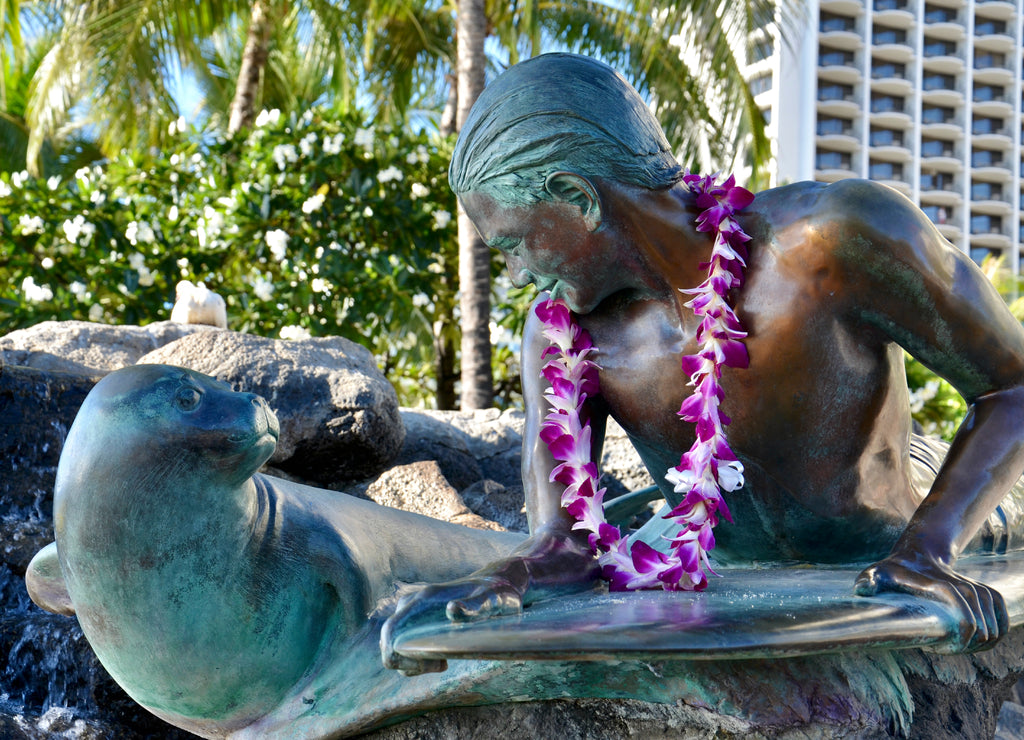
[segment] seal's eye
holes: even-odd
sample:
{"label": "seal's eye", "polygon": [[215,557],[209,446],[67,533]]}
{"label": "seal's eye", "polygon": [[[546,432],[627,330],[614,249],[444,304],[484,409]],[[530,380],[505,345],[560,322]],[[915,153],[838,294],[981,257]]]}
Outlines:
{"label": "seal's eye", "polygon": [[201,392],[194,387],[184,386],[178,390],[174,400],[175,405],[182,411],[192,411],[198,407],[202,398]]}

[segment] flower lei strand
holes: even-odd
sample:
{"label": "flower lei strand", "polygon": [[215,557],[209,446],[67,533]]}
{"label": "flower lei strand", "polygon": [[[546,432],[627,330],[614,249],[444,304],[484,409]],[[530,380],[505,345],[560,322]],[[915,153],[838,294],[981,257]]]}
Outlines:
{"label": "flower lei strand", "polygon": [[697,196],[697,206],[702,209],[696,220],[697,231],[713,233],[714,242],[705,281],[695,289],[679,289],[693,298],[685,303],[701,321],[695,337],[700,351],[682,358],[682,368],[694,390],[683,403],[677,415],[696,426],[696,442],[665,475],[682,499],[665,517],[680,525],[667,553],[660,552],[641,541],[630,541],[604,519],[603,504],[605,489],[597,489],[598,467],[591,457],[591,431],[583,403],[598,393],[598,366],[588,358],[595,350],[588,334],[577,323],[564,302],[550,300],[537,305],[536,314],[544,324],[544,336],[553,343],[543,355],[554,355],[541,370],[550,387],[544,392],[551,409],[538,432],[558,464],[549,478],[566,486],[560,503],[577,521],[572,528],[584,530],[613,591],[658,588],[669,590],[703,590],[707,585],[706,569],[714,575],[707,554],[715,545],[713,530],[721,517],[732,520],[721,491],[736,491],[744,485],[743,467],[730,448],[723,428],[731,422],[718,408],[725,395],[719,383],[723,366],[746,367],[749,359],[743,340],[747,335],[725,297],[730,289],[742,286],[748,237],[733,217],[755,197],[730,177],[718,186],[714,176],[685,175],[683,181]]}

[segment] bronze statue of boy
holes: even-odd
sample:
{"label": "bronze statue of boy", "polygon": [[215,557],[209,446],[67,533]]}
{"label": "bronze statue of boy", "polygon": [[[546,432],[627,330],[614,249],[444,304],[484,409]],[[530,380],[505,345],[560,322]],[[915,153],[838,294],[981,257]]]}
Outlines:
{"label": "bronze statue of boy", "polygon": [[[1008,629],[1001,594],[954,571],[957,557],[970,550],[1016,548],[1024,538],[1017,491],[996,511],[1024,468],[1024,332],[980,269],[945,240],[921,211],[894,190],[865,180],[797,184],[762,192],[737,218],[751,238],[745,285],[728,297],[748,334],[749,368],[723,372],[730,443],[745,467],[745,486],[727,495],[735,523],[718,526],[716,557],[739,560],[874,561],[851,585],[862,596],[897,590],[941,601],[961,613],[961,650],[988,648]],[[609,415],[622,425],[656,479],[692,444],[694,430],[675,416],[689,390],[680,357],[694,352],[697,321],[680,291],[701,283],[712,239],[694,228],[698,208],[659,126],[637,93],[612,69],[586,57],[553,53],[516,65],[486,88],[461,132],[450,170],[451,185],[487,244],[503,252],[514,285],[531,284],[568,304],[599,349],[601,396],[588,401],[597,453]],[[561,487],[548,480],[554,461],[537,433],[544,412],[540,322],[532,313],[524,334],[522,368],[526,414],[523,469],[532,536],[512,555],[464,579],[428,587],[404,601],[383,631],[384,663],[408,673],[445,669],[443,661],[413,661],[392,651],[391,639],[401,626],[443,609],[454,620],[515,611],[534,598],[591,586],[600,574],[588,545],[560,504]],[[903,363],[904,349],[952,383],[971,407],[937,474],[915,453]],[[672,486],[661,482],[666,498],[673,503]]]}

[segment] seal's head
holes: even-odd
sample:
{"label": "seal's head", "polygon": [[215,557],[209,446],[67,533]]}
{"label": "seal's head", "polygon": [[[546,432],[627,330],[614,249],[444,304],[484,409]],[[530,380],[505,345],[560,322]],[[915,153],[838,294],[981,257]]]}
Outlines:
{"label": "seal's head", "polygon": [[57,496],[80,489],[78,482],[85,477],[95,480],[98,474],[108,480],[132,479],[134,470],[152,479],[154,465],[162,470],[164,475],[186,476],[201,471],[204,480],[232,485],[249,478],[274,452],[279,428],[277,419],[260,396],[234,392],[227,384],[187,369],[161,365],[137,365],[116,371],[103,378],[88,395],[67,438],[58,471]]}

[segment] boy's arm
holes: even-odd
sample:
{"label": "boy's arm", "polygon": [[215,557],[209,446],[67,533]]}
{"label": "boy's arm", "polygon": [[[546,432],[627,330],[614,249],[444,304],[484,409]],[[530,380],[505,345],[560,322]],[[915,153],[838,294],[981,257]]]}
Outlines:
{"label": "boy's arm", "polygon": [[1010,312],[990,282],[968,257],[951,246],[911,202],[882,186],[862,183],[849,187],[842,198],[854,215],[835,235],[836,254],[854,284],[852,305],[858,320],[881,331],[955,386],[971,407],[930,490],[887,558],[864,571],[857,579],[856,592],[863,596],[885,591],[909,592],[944,602],[960,614],[960,640],[952,650],[973,650],[989,647],[1007,630],[1006,608],[999,592],[957,574],[952,568],[957,558],[1024,470],[1024,329]]}
{"label": "boy's arm", "polygon": [[[562,487],[548,479],[555,463],[539,435],[540,425],[548,409],[543,393],[548,385],[541,375],[542,353],[549,343],[543,336],[540,322],[531,309],[524,334],[521,366],[526,422],[524,430],[522,467],[525,496],[531,534],[509,557],[491,564],[464,578],[442,584],[430,585],[400,601],[395,613],[384,625],[381,642],[384,665],[410,675],[447,669],[445,661],[415,661],[393,652],[393,638],[401,628],[419,621],[442,618],[460,621],[518,612],[524,603],[560,593],[570,593],[590,587],[599,579],[600,571],[585,535],[570,530],[574,520],[561,508]],[[593,447],[599,458],[606,417],[595,410],[591,417]]]}

